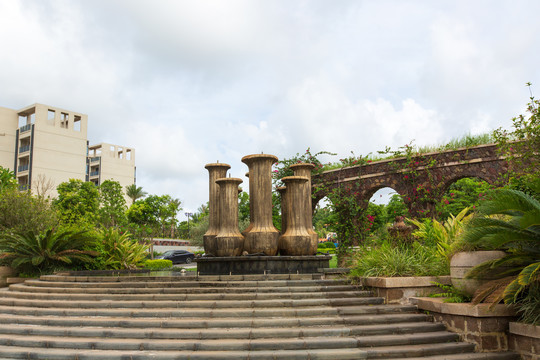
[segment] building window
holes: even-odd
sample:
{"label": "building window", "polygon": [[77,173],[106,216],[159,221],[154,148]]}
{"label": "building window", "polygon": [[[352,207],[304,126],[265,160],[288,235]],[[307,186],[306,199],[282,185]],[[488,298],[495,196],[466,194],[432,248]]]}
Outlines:
{"label": "building window", "polygon": [[54,125],[55,119],[55,110],[48,109],[47,122],[50,125]]}
{"label": "building window", "polygon": [[61,121],[60,123],[61,127],[67,129],[68,127],[69,118],[69,114],[62,112],[61,115]]}
{"label": "building window", "polygon": [[74,118],[74,130],[80,132],[81,130],[81,116],[77,115],[75,115]]}

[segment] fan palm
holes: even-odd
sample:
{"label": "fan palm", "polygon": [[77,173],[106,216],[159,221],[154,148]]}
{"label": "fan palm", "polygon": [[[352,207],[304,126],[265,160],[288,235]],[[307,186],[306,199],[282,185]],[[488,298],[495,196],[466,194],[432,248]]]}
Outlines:
{"label": "fan palm", "polygon": [[[519,300],[520,295],[532,285],[540,283],[540,200],[521,191],[509,189],[497,189],[491,193],[489,199],[481,204],[478,211],[479,215],[470,221],[462,237],[463,241],[474,246],[505,250],[508,254],[501,259],[489,261],[474,268],[466,277],[489,276],[496,279],[487,283],[478,289],[472,301],[476,303],[482,301],[490,302],[494,304],[503,300],[507,303],[513,303]],[[540,189],[540,178],[530,185],[538,194]]]}
{"label": "fan palm", "polygon": [[126,191],[126,195],[132,200],[132,204],[138,199],[143,197],[147,195],[147,193],[142,190],[142,187],[137,187],[136,184],[132,184],[125,187]]}

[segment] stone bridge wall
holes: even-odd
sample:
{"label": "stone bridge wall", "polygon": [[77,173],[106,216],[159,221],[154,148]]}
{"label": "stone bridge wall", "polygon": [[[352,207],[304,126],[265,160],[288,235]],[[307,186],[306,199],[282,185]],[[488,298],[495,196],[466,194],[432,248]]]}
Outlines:
{"label": "stone bridge wall", "polygon": [[468,148],[418,155],[411,158],[399,158],[378,161],[362,165],[327,171],[314,177],[312,192],[314,196],[313,207],[334,188],[341,187],[358,199],[359,204],[367,207],[368,202],[372,195],[378,190],[385,187],[390,187],[402,195],[405,203],[409,208],[410,216],[420,216],[429,214],[433,211],[435,203],[440,201],[447,188],[457,180],[467,177],[477,177],[491,184],[495,183],[508,170],[506,161],[497,154],[497,145],[491,144]]}

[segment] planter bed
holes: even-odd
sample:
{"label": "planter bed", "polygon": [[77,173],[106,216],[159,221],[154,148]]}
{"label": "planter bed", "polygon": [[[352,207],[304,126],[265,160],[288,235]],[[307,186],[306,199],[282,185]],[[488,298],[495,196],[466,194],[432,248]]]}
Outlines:
{"label": "planter bed", "polygon": [[533,325],[515,322],[510,322],[509,327],[509,349],[519,353],[524,360],[540,360],[540,326]]}
{"label": "planter bed", "polygon": [[426,311],[433,316],[435,321],[444,323],[450,331],[460,334],[463,340],[475,344],[478,351],[482,352],[505,351],[509,349],[508,331],[510,322],[516,319],[515,311],[510,307],[502,304],[498,304],[490,310],[488,304],[483,304],[473,305],[469,303],[444,303],[442,298],[414,298],[410,301],[417,305],[419,309]]}
{"label": "planter bed", "polygon": [[433,277],[374,277],[360,278],[360,283],[362,286],[372,288],[377,296],[384,298],[386,304],[406,304],[410,303],[410,298],[429,295],[443,291],[433,283],[435,282],[445,284],[450,284],[450,276],[435,276]]}

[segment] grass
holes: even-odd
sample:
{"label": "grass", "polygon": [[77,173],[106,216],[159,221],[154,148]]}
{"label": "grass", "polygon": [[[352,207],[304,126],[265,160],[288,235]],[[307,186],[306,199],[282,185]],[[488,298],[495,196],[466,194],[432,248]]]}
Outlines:
{"label": "grass", "polygon": [[[413,144],[413,152],[421,154],[444,151],[455,150],[462,148],[468,148],[481,145],[490,144],[495,141],[491,133],[487,133],[483,134],[475,135],[467,134],[461,137],[452,139],[447,143],[436,145],[430,145],[419,147]],[[348,166],[356,159],[358,159],[360,164],[365,160],[372,162],[397,158],[404,156],[403,152],[399,151],[392,151],[389,149],[384,152],[379,152],[375,155],[371,153],[365,156],[353,156],[339,162],[329,163],[323,166],[322,171],[334,170]]]}
{"label": "grass", "polygon": [[330,261],[329,262],[329,267],[332,268],[337,268],[337,257],[336,255],[332,255],[332,257]]}

